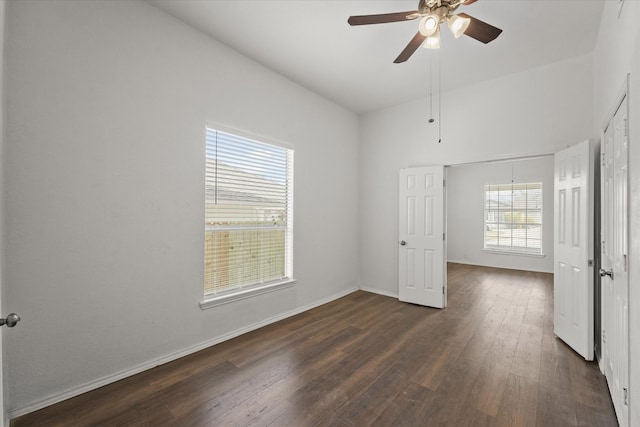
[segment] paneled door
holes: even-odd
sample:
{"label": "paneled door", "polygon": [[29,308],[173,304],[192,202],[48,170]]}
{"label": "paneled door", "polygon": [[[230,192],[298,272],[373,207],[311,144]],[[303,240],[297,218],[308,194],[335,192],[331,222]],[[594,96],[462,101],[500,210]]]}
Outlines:
{"label": "paneled door", "polygon": [[592,243],[590,239],[592,227],[591,202],[590,192],[591,188],[590,159],[591,148],[589,140],[555,153],[554,193],[554,333],[587,360],[593,360],[594,354],[593,276],[593,272],[590,268],[592,256]]}
{"label": "paneled door", "polygon": [[399,176],[399,301],[444,309],[447,300],[446,289],[444,175],[444,166],[417,167],[401,169]]}
{"label": "paneled door", "polygon": [[605,131],[601,150],[602,154],[601,193],[602,201],[601,210],[601,253],[602,267],[600,271],[602,299],[602,355],[605,374],[620,426],[629,426],[628,415],[629,355],[628,343],[629,339],[628,318],[628,212],[628,121],[626,95],[624,96]]}

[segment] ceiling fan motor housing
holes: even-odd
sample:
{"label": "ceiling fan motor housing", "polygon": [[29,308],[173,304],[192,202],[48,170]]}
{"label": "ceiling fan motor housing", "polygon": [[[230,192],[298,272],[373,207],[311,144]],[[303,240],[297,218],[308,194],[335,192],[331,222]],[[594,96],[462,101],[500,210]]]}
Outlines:
{"label": "ceiling fan motor housing", "polygon": [[461,0],[420,0],[419,3],[418,10],[420,14],[436,14],[443,18],[457,9],[465,1]]}

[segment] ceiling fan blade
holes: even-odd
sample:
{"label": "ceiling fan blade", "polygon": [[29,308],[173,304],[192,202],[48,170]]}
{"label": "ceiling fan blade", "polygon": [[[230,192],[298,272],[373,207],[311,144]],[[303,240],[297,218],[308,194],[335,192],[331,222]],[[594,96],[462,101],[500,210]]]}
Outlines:
{"label": "ceiling fan blade", "polygon": [[402,12],[382,14],[371,15],[349,16],[348,23],[353,26],[358,25],[363,25],[384,23],[395,22],[399,22],[414,19],[419,15],[413,15],[418,13],[418,11],[408,11],[406,12]]}
{"label": "ceiling fan blade", "polygon": [[502,30],[464,13],[458,13],[457,15],[462,17],[471,19],[470,24],[464,34],[486,44],[492,41],[496,38],[501,34]]}
{"label": "ceiling fan blade", "polygon": [[421,45],[425,40],[427,36],[423,35],[418,31],[414,37],[400,54],[394,61],[394,63],[401,63],[407,61],[411,56]]}

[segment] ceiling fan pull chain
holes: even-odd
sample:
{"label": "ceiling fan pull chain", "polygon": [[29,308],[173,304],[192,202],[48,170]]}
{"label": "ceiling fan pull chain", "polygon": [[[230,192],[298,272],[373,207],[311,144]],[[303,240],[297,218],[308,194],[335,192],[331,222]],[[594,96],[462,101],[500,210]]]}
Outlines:
{"label": "ceiling fan pull chain", "polygon": [[433,53],[429,51],[429,119],[429,123],[433,123],[435,120],[433,117],[433,88],[432,63]]}

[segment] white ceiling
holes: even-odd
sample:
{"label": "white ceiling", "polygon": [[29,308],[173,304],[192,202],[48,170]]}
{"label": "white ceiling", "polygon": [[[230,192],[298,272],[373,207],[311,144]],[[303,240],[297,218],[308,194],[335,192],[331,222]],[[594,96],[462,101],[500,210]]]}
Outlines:
{"label": "white ceiling", "polygon": [[434,90],[437,90],[438,57],[442,64],[442,90],[447,91],[590,52],[594,47],[605,0],[480,0],[459,10],[502,29],[503,33],[494,41],[486,45],[465,36],[455,39],[446,28],[442,32],[441,50],[435,51],[419,48],[407,62],[396,65],[393,61],[417,31],[418,21],[413,21],[352,27],[347,24],[348,16],[416,10],[417,0],[149,0],[149,2],[270,69],[358,114],[377,110],[425,96],[429,93],[429,57],[433,54]]}

